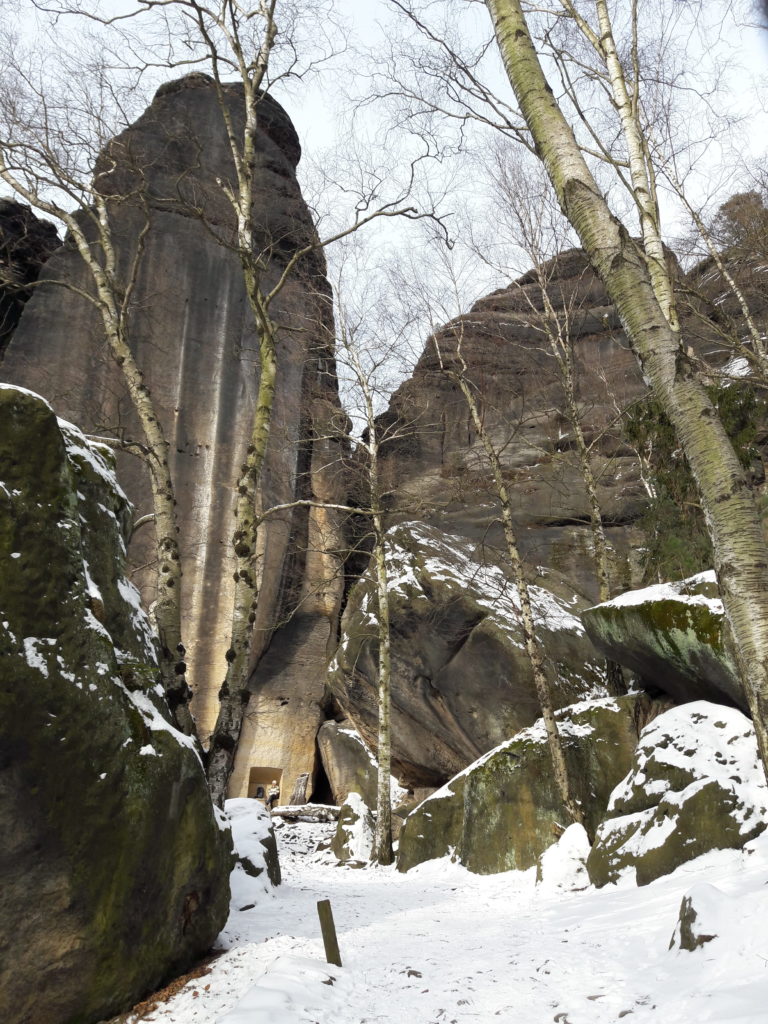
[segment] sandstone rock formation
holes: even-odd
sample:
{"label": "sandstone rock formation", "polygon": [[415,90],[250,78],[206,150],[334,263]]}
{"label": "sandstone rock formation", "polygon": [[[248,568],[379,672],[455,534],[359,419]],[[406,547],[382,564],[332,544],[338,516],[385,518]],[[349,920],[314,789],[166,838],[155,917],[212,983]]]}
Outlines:
{"label": "sandstone rock formation", "polygon": [[350,792],[357,792],[368,807],[375,808],[377,800],[377,767],[374,759],[357,731],[348,724],[326,721],[316,735],[322,764],[330,786],[333,802],[338,805],[342,804]]}
{"label": "sandstone rock formation", "polygon": [[[563,380],[544,333],[544,300],[538,273],[533,269],[505,287],[480,299],[470,310],[440,328],[427,343],[411,377],[395,393],[381,425],[395,425],[401,439],[383,447],[384,486],[391,491],[392,509],[415,509],[401,517],[420,517],[448,532],[502,548],[498,511],[485,457],[461,392],[442,370],[434,348],[437,342],[447,368],[455,368],[454,354],[459,344],[466,364],[466,379],[475,387],[485,427],[502,459],[507,486],[516,505],[515,516],[519,543],[534,576],[538,565],[558,570],[567,577],[575,591],[595,601],[598,597],[589,526],[589,507],[572,429],[566,416]],[[643,544],[642,533],[634,525],[649,499],[637,453],[623,435],[620,412],[648,391],[606,292],[580,249],[566,250],[540,268],[549,299],[572,346],[576,399],[585,440],[590,447],[592,467],[612,558],[613,585],[617,593],[638,582],[636,548]],[[685,342],[700,353],[720,352],[719,365],[724,361],[722,338],[709,318],[713,308],[703,298],[695,304],[680,302]]]}
{"label": "sandstone rock formation", "polygon": [[582,611],[582,618],[588,634],[598,651],[635,672],[646,686],[666,692],[678,703],[694,700],[707,700],[747,708],[734,661],[725,645],[723,609],[714,574],[710,571],[679,582],[661,584],[623,594],[613,600]]}
{"label": "sandstone rock formation", "polygon": [[33,284],[37,281],[41,266],[60,243],[56,229],[50,222],[39,220],[29,207],[10,199],[0,198],[0,362],[17,325],[24,305],[30,296]]}
{"label": "sandstone rock formation", "polygon": [[628,774],[611,795],[606,820],[600,825],[587,864],[591,881],[598,886],[614,881],[624,873],[633,871],[640,886],[670,872],[687,861],[714,849],[740,848],[768,827],[768,795],[763,770],[758,758],[754,730],[748,719],[738,710],[700,701],[668,710],[643,730]]}
{"label": "sandstone rock formation", "polygon": [[[532,271],[512,284],[479,300],[470,311],[440,328],[435,337],[448,361],[458,341],[467,364],[467,378],[477,387],[486,428],[500,453],[516,507],[516,523],[520,544],[533,569],[539,564],[564,572],[577,592],[595,600],[597,594],[588,527],[589,509],[570,430],[565,417],[562,381],[541,329],[542,292]],[[579,249],[562,253],[546,270],[552,303],[567,315],[573,344],[579,405],[587,442],[593,444],[593,464],[609,540],[614,550],[614,576],[619,590],[632,584],[632,523],[647,500],[635,455],[620,438],[616,411],[646,390],[606,292]],[[502,548],[497,503],[492,491],[486,462],[459,389],[442,372],[430,339],[412,375],[396,393],[385,416],[401,424],[415,424],[406,437],[383,452],[387,486],[393,489],[392,506],[419,505],[430,523],[453,533]]]}
{"label": "sandstone rock formation", "polygon": [[[122,267],[128,273],[143,226],[150,223],[144,253],[139,262],[131,318],[131,341],[170,439],[184,563],[184,625],[195,711],[203,739],[215,718],[231,619],[231,550],[233,491],[246,446],[258,382],[257,341],[236,255],[228,248],[234,237],[233,215],[217,182],[234,174],[223,123],[210,78],[194,74],[161,87],[147,111],[110,144],[96,171],[101,190],[115,197],[110,209]],[[232,795],[248,795],[264,770],[290,793],[296,776],[317,771],[315,735],[325,715],[321,709],[328,644],[333,643],[342,584],[334,551],[340,548],[334,513],[303,509],[270,517],[262,533],[260,594],[253,656],[252,699],[231,789]],[[322,253],[305,259],[270,310],[282,328],[278,346],[279,376],[270,446],[263,473],[260,504],[263,509],[299,498],[339,498],[341,485],[327,467],[337,465],[330,423],[338,409],[332,349],[331,316]],[[46,266],[43,283],[28,305],[0,372],[5,379],[44,393],[58,412],[90,432],[140,438],[118,371],[105,353],[98,322],[88,302],[53,283],[59,279],[89,290],[88,276],[77,253],[65,245]],[[301,149],[289,118],[269,95],[260,104],[256,180],[256,214],[269,271],[264,282],[272,286],[288,255],[313,236],[312,222],[294,175]],[[125,456],[120,461],[120,476],[139,515],[150,511],[148,486],[140,460]],[[143,526],[131,546],[131,562],[139,567],[152,560],[151,526]],[[227,94],[236,130],[242,121],[241,91],[232,85]],[[146,603],[152,600],[151,573],[137,576]]]}
{"label": "sandstone rock formation", "polygon": [[136,590],[125,576],[124,539],[132,515],[117,482],[109,451],[89,444],[76,428],[58,421],[46,402],[26,391],[0,386],[0,822],[0,1018],[20,1024],[92,1022],[125,1010],[173,973],[182,971],[212,945],[228,914],[231,837],[216,820],[195,743],[174,729],[158,683],[152,635]]}
{"label": "sandstone rock formation", "polygon": [[[532,867],[569,822],[554,782],[542,720],[524,730],[474,763],[427,799],[409,815],[400,838],[397,867],[403,872],[424,861],[449,855],[475,873],[485,874]],[[630,696],[581,702],[557,713],[558,721],[576,797],[584,808],[587,830],[593,832],[603,817],[612,790],[631,762],[641,723],[660,708],[645,695]]]}
{"label": "sandstone rock formation", "polygon": [[[484,550],[472,543],[416,521],[395,526],[389,533],[389,588],[392,637],[392,770],[401,783],[410,788],[441,785],[475,759],[536,720],[540,711],[522,638],[516,589],[499,563],[484,560]],[[583,605],[574,594],[562,598],[557,573],[551,573],[531,590],[536,618],[547,655],[547,668],[557,708],[602,692],[601,671],[577,614]],[[334,696],[372,750],[377,744],[377,639],[372,610],[375,594],[371,579],[365,576],[351,590],[342,621],[342,637],[329,680]]]}

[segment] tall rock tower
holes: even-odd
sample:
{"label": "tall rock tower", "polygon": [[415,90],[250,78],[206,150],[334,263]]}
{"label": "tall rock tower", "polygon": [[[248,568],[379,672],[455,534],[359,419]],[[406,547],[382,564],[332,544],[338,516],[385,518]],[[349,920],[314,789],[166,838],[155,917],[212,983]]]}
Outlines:
{"label": "tall rock tower", "polygon": [[[249,435],[259,376],[258,345],[237,256],[230,247],[236,225],[220,184],[235,174],[213,83],[206,75],[194,74],[162,86],[143,115],[108,145],[95,170],[103,191],[123,197],[112,205],[114,232],[126,277],[135,260],[136,284],[131,310],[131,342],[170,440],[184,565],[183,616],[195,712],[203,738],[210,732],[218,709],[217,693],[224,675],[231,611],[233,493]],[[278,778],[287,797],[297,776],[316,772],[315,735],[324,717],[321,708],[328,645],[334,642],[342,586],[334,551],[339,549],[337,525],[330,515],[301,508],[270,518],[263,531],[260,593],[251,684],[253,692],[232,788],[233,795],[246,795],[266,775]],[[270,309],[279,326],[279,377],[269,451],[263,472],[260,499],[262,509],[315,495],[338,500],[342,485],[328,468],[338,463],[329,425],[339,412],[334,365],[332,311],[321,251],[304,259]],[[141,439],[120,373],[109,356],[94,308],[81,293],[90,291],[89,274],[76,250],[65,243],[49,260],[0,367],[0,378],[44,394],[58,413],[90,433]],[[315,235],[295,174],[301,151],[292,123],[278,103],[266,95],[260,106],[255,208],[271,286],[292,253]],[[123,454],[119,474],[139,517],[151,511],[149,484],[140,459]],[[136,581],[152,603],[152,523],[137,529],[130,551]],[[241,90],[227,86],[232,119],[242,125]],[[149,229],[138,257],[138,240],[146,223]]]}

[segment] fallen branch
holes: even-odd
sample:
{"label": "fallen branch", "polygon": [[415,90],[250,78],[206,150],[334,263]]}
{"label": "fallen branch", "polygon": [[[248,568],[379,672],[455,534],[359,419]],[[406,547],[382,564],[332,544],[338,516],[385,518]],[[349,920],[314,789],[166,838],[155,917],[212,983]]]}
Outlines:
{"label": "fallen branch", "polygon": [[302,805],[285,805],[272,808],[272,817],[281,817],[285,820],[315,822],[328,822],[338,820],[340,811],[340,806],[307,803]]}

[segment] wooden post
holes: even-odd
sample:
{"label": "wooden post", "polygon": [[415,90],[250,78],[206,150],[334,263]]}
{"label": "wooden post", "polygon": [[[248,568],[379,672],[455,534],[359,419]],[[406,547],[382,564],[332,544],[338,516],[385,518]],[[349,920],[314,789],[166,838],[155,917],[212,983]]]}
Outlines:
{"label": "wooden post", "polygon": [[342,964],[330,901],[327,899],[316,902],[321,928],[327,962],[341,967]]}

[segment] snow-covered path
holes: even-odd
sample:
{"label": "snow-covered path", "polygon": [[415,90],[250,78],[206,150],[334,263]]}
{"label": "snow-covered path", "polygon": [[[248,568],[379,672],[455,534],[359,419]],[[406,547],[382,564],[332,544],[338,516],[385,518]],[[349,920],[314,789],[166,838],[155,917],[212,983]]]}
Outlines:
{"label": "snow-covered path", "polygon": [[[328,854],[314,854],[315,845],[333,826],[297,824],[278,828],[284,885],[267,895],[257,880],[239,879],[232,908],[255,903],[252,909],[235,909],[220,942],[227,949],[209,973],[144,1018],[168,1024],[395,1024],[465,1024],[500,1021],[510,1024],[601,1024],[629,1018],[632,1024],[709,1022],[765,1023],[768,1012],[768,841],[756,840],[746,853],[728,851],[712,854],[647,887],[622,886],[576,891],[536,885],[532,872],[480,877],[445,861],[433,862],[402,875],[391,869],[336,868]],[[718,887],[708,892],[717,908],[719,938],[692,953],[668,949],[682,896],[701,881]],[[325,897],[331,899],[344,968],[326,965],[315,904]]]}

